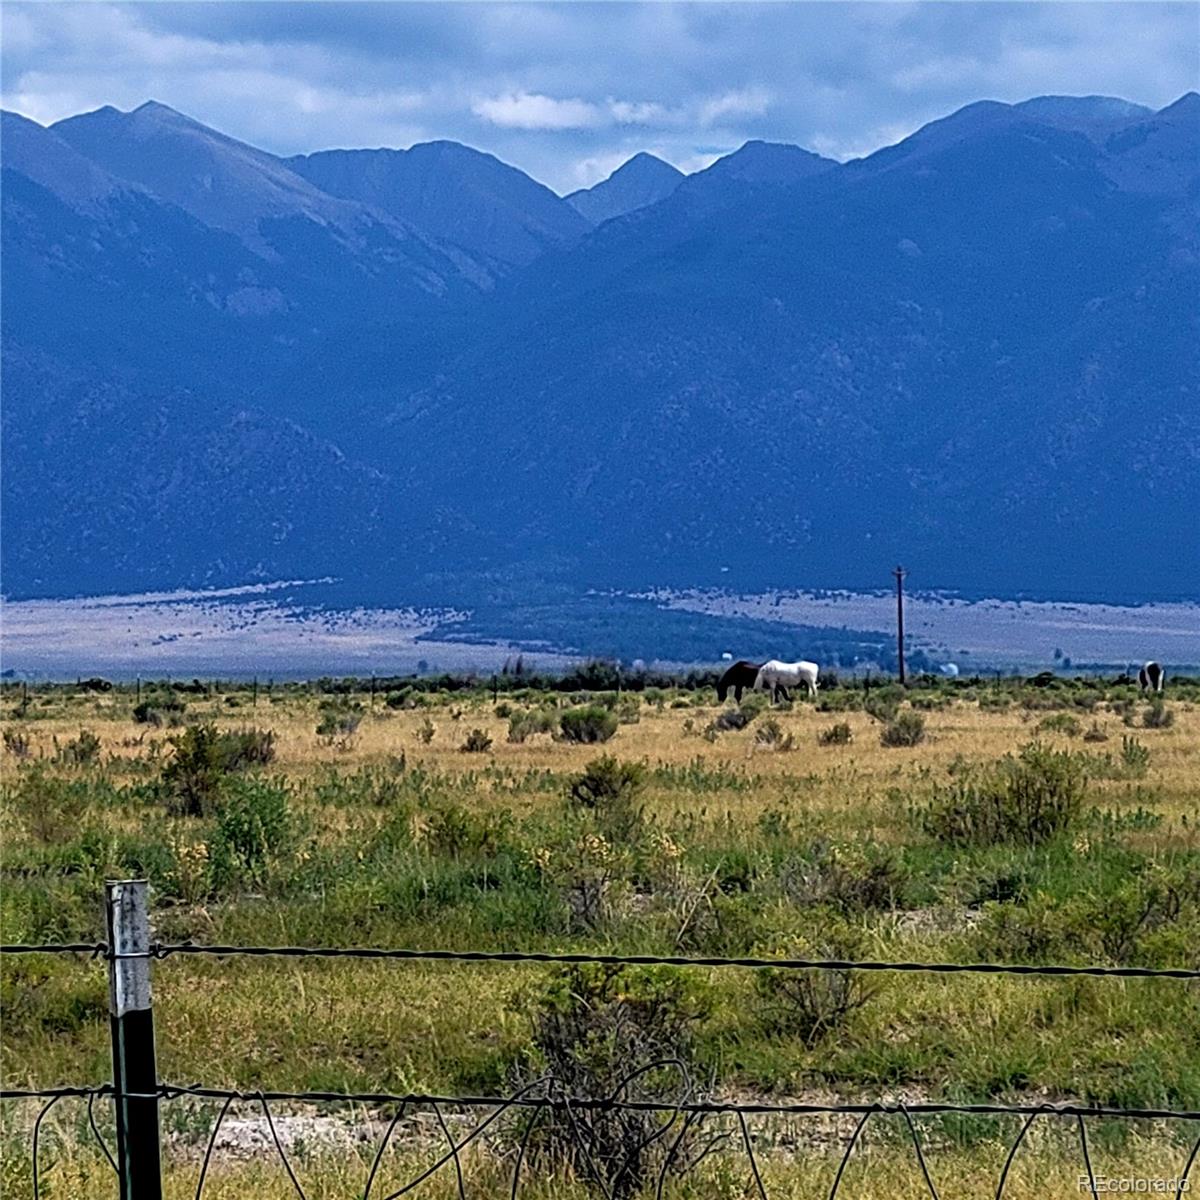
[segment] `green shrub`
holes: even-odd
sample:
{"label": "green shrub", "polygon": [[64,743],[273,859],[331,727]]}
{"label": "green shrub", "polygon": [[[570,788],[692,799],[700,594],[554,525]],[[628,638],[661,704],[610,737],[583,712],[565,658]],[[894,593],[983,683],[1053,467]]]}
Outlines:
{"label": "green shrub", "polygon": [[1081,732],[1081,727],[1078,719],[1069,713],[1059,712],[1046,717],[1039,721],[1036,727],[1036,732],[1058,732],[1072,737],[1079,736]]}
{"label": "green shrub", "polygon": [[517,712],[510,715],[507,739],[510,743],[523,744],[530,736],[543,733],[553,733],[558,723],[557,716],[553,711],[545,709]]}
{"label": "green shrub", "polygon": [[364,714],[363,705],[358,702],[345,700],[336,702],[324,702],[319,709],[320,718],[316,730],[317,735],[330,745],[337,745],[344,749],[348,748],[353,737],[359,728]]}
{"label": "green shrub", "polygon": [[925,733],[925,722],[923,717],[915,712],[906,712],[898,715],[883,728],[880,735],[880,743],[886,747],[914,747],[924,740]]}
{"label": "green shrub", "polygon": [[794,735],[790,733],[785,735],[781,725],[775,717],[769,717],[757,729],[755,735],[756,744],[768,746],[781,751],[787,751],[794,748]]}
{"label": "green shrub", "polygon": [[[712,1009],[707,990],[697,976],[671,969],[585,964],[555,969],[538,989],[517,999],[521,1011],[533,1011],[532,1056],[516,1066],[523,1078],[548,1074],[555,1094],[567,1096],[618,1096],[627,1101],[668,1101],[692,1094],[696,1027]],[[631,1200],[666,1166],[668,1151],[675,1139],[658,1136],[662,1117],[653,1112],[599,1107],[572,1109],[570,1113],[547,1112],[538,1125],[530,1147],[532,1154],[567,1166],[613,1200]],[[673,1147],[671,1161],[679,1167],[692,1156],[687,1141]]]}
{"label": "green shrub", "polygon": [[863,709],[866,713],[882,724],[887,725],[895,720],[899,711],[900,704],[904,697],[904,690],[897,685],[886,685],[870,691],[864,698]]}
{"label": "green shrub", "polygon": [[460,748],[463,753],[482,753],[488,751],[492,746],[494,740],[483,730],[475,727],[468,734]]}
{"label": "green shrub", "polygon": [[222,769],[234,773],[268,765],[275,760],[275,734],[272,730],[253,728],[223,731],[218,739]]}
{"label": "green shrub", "polygon": [[1108,740],[1108,735],[1099,724],[1094,720],[1092,724],[1083,734],[1083,741],[1090,743],[1100,743]]}
{"label": "green shrub", "polygon": [[851,743],[853,739],[852,731],[850,725],[845,722],[839,722],[822,731],[818,735],[818,742],[822,745],[846,745]]}
{"label": "green shrub", "polygon": [[160,727],[165,723],[175,725],[180,723],[186,710],[186,702],[172,693],[164,693],[143,700],[134,707],[132,714],[135,722]]}
{"label": "green shrub", "polygon": [[1156,697],[1144,711],[1142,721],[1144,727],[1150,729],[1163,729],[1171,727],[1174,722],[1174,712],[1167,708],[1161,697]]}
{"label": "green shrub", "polygon": [[807,907],[833,908],[847,914],[892,910],[899,905],[906,887],[906,876],[900,861],[890,849],[880,846],[836,845],[825,840],[814,844],[805,856],[785,859],[778,872],[780,890],[790,903]]}
{"label": "green shrub", "polygon": [[588,763],[582,772],[570,781],[568,795],[574,804],[594,814],[598,825],[610,839],[619,843],[629,841],[641,827],[643,815],[642,808],[638,801],[644,787],[646,770],[642,763],[622,762],[611,756],[605,755]]}
{"label": "green shrub", "polygon": [[618,719],[613,712],[601,705],[593,704],[569,709],[562,713],[559,724],[562,738],[568,742],[588,744],[605,742],[612,738],[618,729]]}
{"label": "green shrub", "polygon": [[1196,935],[1200,932],[1200,876],[1193,872],[1155,866],[1117,881],[1104,877],[1086,891],[1063,900],[1045,893],[1035,893],[1023,904],[986,904],[980,921],[970,940],[976,953],[1012,962],[1034,962],[1057,958],[1069,961],[1103,962],[1115,965],[1172,966],[1190,962]]}
{"label": "green shrub", "polygon": [[457,804],[443,804],[429,814],[424,834],[425,843],[431,852],[453,858],[495,856],[507,840],[513,825],[512,815],[507,810],[478,812]]}
{"label": "green shrub", "polygon": [[946,787],[937,791],[931,803],[919,813],[925,832],[946,843],[987,845],[1010,842],[1027,845],[1039,845],[1069,831],[1079,821],[1086,792],[1086,765],[1084,756],[1051,749],[1035,741],[1023,747],[1015,758],[1007,756],[992,767],[960,774]]}
{"label": "green shrub", "polygon": [[417,731],[417,738],[425,745],[429,745],[432,741],[436,733],[436,728],[431,720],[426,716]]}
{"label": "green shrub", "polygon": [[3,732],[3,743],[6,752],[18,759],[25,759],[29,757],[31,752],[31,745],[29,735],[22,730],[7,728]]}
{"label": "green shrub", "polygon": [[78,737],[69,741],[60,746],[56,737],[54,741],[55,749],[54,761],[59,764],[76,767],[91,766],[98,762],[102,744],[100,738],[90,730],[81,729]]}
{"label": "green shrub", "polygon": [[39,762],[21,771],[14,786],[7,792],[6,799],[10,798],[14,809],[22,815],[31,836],[36,842],[49,845],[66,843],[78,836],[81,823],[93,800],[93,792],[88,780],[79,778],[64,778],[46,773],[44,764]]}
{"label": "green shrub", "polygon": [[285,780],[248,777],[229,780],[224,788],[217,811],[216,827],[210,848],[213,876],[219,886],[241,881],[256,886],[264,884],[278,859],[290,846],[295,830],[292,813],[290,788]]}
{"label": "green shrub", "polygon": [[1144,776],[1148,769],[1150,758],[1150,751],[1135,737],[1127,735],[1122,737],[1121,765],[1127,777],[1140,778]]}
{"label": "green shrub", "polygon": [[[861,971],[771,968],[754,972],[754,980],[761,1022],[773,1033],[798,1038],[808,1046],[815,1045],[836,1031],[843,1031],[853,1014],[872,1000],[879,993],[880,985],[871,981]],[[761,952],[766,957],[845,960],[863,957],[864,940],[860,931],[832,915],[828,915],[820,932],[774,944]]]}
{"label": "green shrub", "polygon": [[193,725],[168,740],[174,748],[174,755],[163,770],[161,778],[168,810],[175,816],[209,816],[215,811],[225,777],[224,763],[220,745],[220,734],[213,724]]}
{"label": "green shrub", "polygon": [[162,772],[161,781],[168,809],[173,815],[208,816],[215,812],[224,780],[229,776],[273,761],[275,734],[270,730],[248,729],[221,732],[211,723],[187,727],[183,732],[170,738],[175,753]]}
{"label": "green shrub", "polygon": [[717,732],[737,731],[745,728],[766,708],[766,702],[760,697],[755,696],[749,698],[737,708],[724,708],[708,727]]}

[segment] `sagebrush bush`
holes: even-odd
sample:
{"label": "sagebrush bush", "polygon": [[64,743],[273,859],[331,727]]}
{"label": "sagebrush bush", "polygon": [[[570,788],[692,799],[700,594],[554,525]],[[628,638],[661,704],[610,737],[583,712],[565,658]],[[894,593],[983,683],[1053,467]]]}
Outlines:
{"label": "sagebrush bush", "polygon": [[1142,721],[1143,727],[1151,729],[1163,729],[1171,727],[1174,722],[1174,712],[1166,707],[1165,703],[1160,697],[1156,697],[1144,711]]}
{"label": "sagebrush bush", "polygon": [[180,734],[169,739],[175,753],[163,770],[161,778],[168,810],[175,816],[210,816],[215,810],[226,775],[220,744],[220,735],[214,724],[190,725]]}
{"label": "sagebrush bush", "polygon": [[267,765],[274,761],[276,755],[275,746],[276,736],[273,730],[252,728],[223,731],[219,741],[222,768],[226,771],[235,773]]}
{"label": "sagebrush bush", "polygon": [[180,723],[186,710],[186,702],[171,692],[146,698],[137,704],[132,711],[133,719],[138,723],[148,724],[154,727],[160,727],[164,724],[176,725]]}
{"label": "sagebrush bush", "polygon": [[494,856],[505,843],[514,825],[511,813],[507,810],[479,812],[458,804],[448,803],[438,807],[429,814],[424,833],[424,840],[431,852],[453,858]]}
{"label": "sagebrush bush", "polygon": [[320,717],[316,730],[317,736],[321,738],[328,744],[347,748],[360,726],[365,712],[361,703],[349,701],[323,703],[319,709]]}
{"label": "sagebrush bush", "polygon": [[468,734],[460,748],[463,753],[482,753],[487,751],[492,747],[493,741],[489,734],[479,728],[473,728]]}
{"label": "sagebrush bush", "polygon": [[813,844],[805,855],[786,858],[780,866],[778,877],[780,890],[792,904],[836,909],[848,915],[896,908],[905,891],[907,876],[899,859],[889,848],[875,845],[841,845],[822,840]]}
{"label": "sagebrush bush", "polygon": [[29,735],[20,729],[5,728],[3,732],[3,743],[6,752],[18,759],[28,758],[31,752],[31,745]]}
{"label": "sagebrush bush", "polygon": [[1085,756],[1066,751],[1057,751],[1035,741],[1023,747],[1015,758],[1009,755],[989,768],[964,772],[936,792],[930,804],[919,812],[921,823],[926,833],[946,843],[990,845],[1009,842],[1036,846],[1068,832],[1078,823],[1087,791],[1087,770]]}
{"label": "sagebrush bush", "polygon": [[882,724],[888,724],[896,719],[901,702],[904,697],[904,690],[897,685],[890,684],[871,690],[864,698],[863,709],[866,713]]}
{"label": "sagebrush bush", "polygon": [[915,712],[906,712],[898,715],[885,726],[880,734],[881,745],[888,747],[914,747],[924,740],[925,733],[925,722],[923,717]]}
{"label": "sagebrush bush", "polygon": [[592,704],[569,709],[561,714],[559,721],[562,738],[568,742],[590,744],[607,742],[618,730],[618,718],[612,711],[601,705]]}
{"label": "sagebrush bush", "polygon": [[1121,762],[1123,770],[1127,776],[1137,778],[1143,777],[1148,769],[1150,758],[1150,752],[1136,737],[1125,735],[1122,739]]}
{"label": "sagebrush bush", "polygon": [[853,739],[852,731],[850,725],[845,722],[838,722],[818,734],[818,742],[822,745],[843,745],[850,744]]}
{"label": "sagebrush bush", "polygon": [[[754,980],[760,1019],[770,1032],[800,1039],[807,1046],[815,1045],[836,1031],[844,1030],[853,1014],[871,1001],[879,993],[880,985],[868,979],[864,973],[846,970],[802,970],[770,968],[754,972]],[[762,957],[849,960],[863,957],[865,939],[860,931],[832,914],[825,914],[815,934],[796,937],[758,949]]]}
{"label": "sagebrush bush", "polygon": [[[712,1007],[707,988],[694,974],[665,968],[581,964],[555,969],[541,985],[517,999],[520,1010],[533,1013],[532,1055],[514,1066],[521,1080],[544,1074],[552,1079],[552,1094],[567,1096],[619,1096],[627,1101],[671,1101],[695,1094],[695,1032]],[[601,1108],[574,1108],[569,1114],[546,1113],[530,1143],[531,1154],[564,1164],[613,1200],[628,1200],[642,1190],[664,1166],[671,1140],[655,1135],[662,1118],[651,1111]],[[690,1159],[689,1147],[681,1143],[670,1158],[678,1170]]]}
{"label": "sagebrush bush", "polygon": [[791,750],[794,746],[794,735],[790,733],[785,734],[778,720],[771,716],[763,722],[757,729],[755,733],[755,743],[761,745],[768,746],[781,751]]}
{"label": "sagebrush bush", "polygon": [[228,776],[270,763],[274,757],[274,731],[251,729],[220,731],[211,723],[187,726],[183,732],[168,739],[175,753],[162,771],[161,782],[168,811],[182,816],[209,816],[216,808],[224,782]]}
{"label": "sagebrush bush", "polygon": [[522,744],[531,736],[544,733],[552,735],[558,723],[557,713],[548,709],[533,710],[516,712],[510,715],[507,739],[510,743]]}
{"label": "sagebrush bush", "polygon": [[750,697],[737,708],[724,708],[708,727],[716,732],[736,731],[746,728],[766,707],[765,701],[759,697]]}
{"label": "sagebrush bush", "polygon": [[588,763],[580,774],[571,779],[567,793],[574,804],[594,815],[598,825],[612,840],[625,841],[633,837],[642,824],[643,814],[639,799],[644,788],[646,769],[642,764],[635,762],[622,762],[611,756],[605,755]]}
{"label": "sagebrush bush", "polygon": [[1035,728],[1035,732],[1058,732],[1072,737],[1079,736],[1081,732],[1079,720],[1068,712],[1055,713],[1040,720]]}

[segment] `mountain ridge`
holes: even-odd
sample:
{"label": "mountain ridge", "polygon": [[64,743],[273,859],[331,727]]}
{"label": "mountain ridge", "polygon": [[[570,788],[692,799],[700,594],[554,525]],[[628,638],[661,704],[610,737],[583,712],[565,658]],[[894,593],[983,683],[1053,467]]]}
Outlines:
{"label": "mountain ridge", "polygon": [[[1190,93],[1152,114],[1102,98],[1042,98],[1043,104],[969,106],[864,159],[841,164],[789,145],[751,142],[653,201],[593,224],[521,172],[468,148],[432,142],[415,157],[441,228],[422,228],[411,186],[388,213],[377,195],[334,196],[288,163],[159,107],[48,129],[18,117],[4,118],[4,571],[9,594],[58,594],[116,587],[230,583],[253,577],[342,573],[376,596],[440,579],[453,589],[636,584],[867,584],[900,559],[932,584],[970,589],[1104,592],[1114,549],[1135,557],[1147,594],[1200,593],[1200,545],[1186,534],[1200,481],[1200,381],[1196,223],[1200,98]],[[354,170],[342,190],[365,187],[359,166],[384,153],[381,189],[408,152],[332,151]]]}

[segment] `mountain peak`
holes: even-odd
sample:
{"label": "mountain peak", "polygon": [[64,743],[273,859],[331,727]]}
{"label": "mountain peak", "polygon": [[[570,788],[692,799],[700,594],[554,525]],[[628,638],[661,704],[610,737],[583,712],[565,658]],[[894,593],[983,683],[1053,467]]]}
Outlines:
{"label": "mountain peak", "polygon": [[493,155],[453,141],[441,140],[417,144],[407,150],[331,150],[289,158],[285,165],[324,193],[371,206],[485,259],[512,267],[529,263],[549,247],[569,244],[587,232],[587,223],[553,191]]}
{"label": "mountain peak", "polygon": [[1200,115],[1200,93],[1193,90],[1183,94],[1176,100],[1158,111],[1157,116],[1162,117],[1168,116],[1175,117]]}
{"label": "mountain peak", "polygon": [[157,101],[150,101],[127,113],[109,107],[62,120],[51,127],[51,131],[114,177],[136,185],[177,206],[210,227],[232,232],[258,253],[270,254],[260,230],[262,219],[300,216],[343,229],[350,236],[358,217],[342,203],[322,193],[288,169],[280,159],[212,128]]}
{"label": "mountain peak", "polygon": [[[168,115],[174,117],[183,117],[184,115],[169,106],[155,100],[148,100],[131,111],[130,115],[144,114],[153,115]],[[192,118],[184,118],[190,120]]]}
{"label": "mountain peak", "polygon": [[756,139],[748,141],[736,151],[719,159],[699,175],[711,178],[725,178],[753,184],[772,184],[789,183],[827,171],[838,165],[835,161],[792,144],[770,142]]}
{"label": "mountain peak", "polygon": [[604,180],[588,189],[581,189],[567,196],[566,201],[592,223],[597,225],[655,203],[671,194],[685,177],[676,167],[643,150],[630,158]]}

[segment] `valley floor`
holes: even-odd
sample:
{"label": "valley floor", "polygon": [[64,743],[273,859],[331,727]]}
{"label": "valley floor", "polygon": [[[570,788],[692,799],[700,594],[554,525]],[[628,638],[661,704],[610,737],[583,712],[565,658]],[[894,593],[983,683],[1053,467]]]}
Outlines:
{"label": "valley floor", "polygon": [[[162,941],[939,961],[1200,967],[1200,685],[1180,680],[1157,708],[1123,685],[945,681],[918,690],[830,688],[816,704],[717,706],[710,688],[591,695],[512,690],[323,693],[304,685],[189,693],[146,684],[137,716],[132,687],[94,696],[66,687],[5,688],[0,911],[5,943],[101,939],[103,879],[144,875],[153,885],[155,932]],[[831,972],[781,973],[724,968],[627,968],[609,981],[585,970],[532,964],[172,957],[153,965],[160,1077],[227,1088],[501,1096],[557,1063],[587,1061],[595,1091],[627,1065],[621,1031],[653,1010],[668,1023],[670,1045],[704,1094],[737,1101],[860,1100],[1087,1104],[1200,1111],[1200,998],[1195,981]],[[0,962],[4,1087],[102,1082],[111,1075],[104,963],[8,954]],[[272,1108],[308,1196],[360,1195],[390,1107],[284,1104]],[[748,1125],[768,1196],[827,1195],[854,1122],[848,1118],[753,1116]],[[915,1117],[931,1176],[945,1197],[991,1196],[1021,1121],[1008,1117]],[[1196,1122],[1088,1120],[1089,1153],[1099,1178],[1176,1178],[1200,1130]],[[239,1105],[219,1142],[204,1197],[295,1195],[253,1105]],[[83,1102],[62,1101],[39,1136],[45,1196],[105,1196],[112,1177],[89,1138]],[[839,1194],[873,1198],[930,1195],[901,1115],[874,1117]],[[1014,1160],[1007,1197],[1077,1196],[1085,1173],[1075,1121],[1041,1117]],[[169,1197],[191,1196],[220,1104],[183,1098],[163,1103]],[[714,1121],[718,1150],[686,1178],[669,1178],[664,1196],[731,1199],[756,1194],[738,1125]],[[509,1195],[521,1127],[505,1119],[461,1156],[468,1195]],[[383,1197],[447,1152],[435,1113],[405,1116],[376,1187]],[[0,1141],[3,1194],[29,1194],[33,1103],[4,1101]],[[518,1195],[542,1198],[599,1195],[545,1146],[526,1169]],[[612,738],[600,746],[566,740],[564,716],[583,707]],[[430,1197],[458,1195],[453,1163],[423,1186]],[[885,744],[896,724],[918,732],[912,745]],[[195,731],[211,725],[234,740],[207,744]],[[448,1128],[462,1134],[471,1124],[448,1105]]]}

